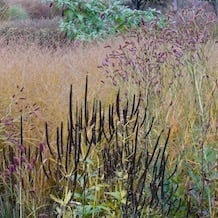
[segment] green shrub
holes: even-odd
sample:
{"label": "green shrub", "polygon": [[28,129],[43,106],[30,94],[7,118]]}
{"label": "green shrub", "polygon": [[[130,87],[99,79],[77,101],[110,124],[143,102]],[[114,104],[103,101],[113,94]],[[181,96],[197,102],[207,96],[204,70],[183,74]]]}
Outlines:
{"label": "green shrub", "polygon": [[93,0],[85,1],[81,1],[77,0],[73,1],[59,0],[55,0],[54,3],[58,8],[62,8],[64,17],[62,21],[60,26],[62,30],[66,33],[69,38],[73,39],[86,40],[105,37],[109,35],[113,35],[121,32],[125,32],[138,26],[146,22],[150,22],[159,19],[159,24],[162,25],[164,20],[160,15],[160,13],[154,9],[150,9],[146,11],[142,11],[132,10],[123,5],[122,5],[121,1],[97,1]]}
{"label": "green shrub", "polygon": [[13,20],[23,20],[28,18],[29,16],[27,12],[22,6],[18,5],[14,5],[10,7],[9,10],[10,19]]}

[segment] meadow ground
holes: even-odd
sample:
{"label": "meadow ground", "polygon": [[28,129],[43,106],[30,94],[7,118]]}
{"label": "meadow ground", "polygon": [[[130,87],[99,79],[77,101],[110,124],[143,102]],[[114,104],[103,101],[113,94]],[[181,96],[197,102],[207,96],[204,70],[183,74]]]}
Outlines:
{"label": "meadow ground", "polygon": [[[4,35],[0,40],[0,156],[5,158],[4,150],[8,145],[15,146],[13,140],[19,138],[20,124],[20,116],[23,115],[23,140],[33,148],[37,148],[46,141],[45,130],[45,121],[49,126],[51,144],[55,146],[56,128],[63,121],[67,124],[70,85],[73,85],[73,103],[84,101],[85,78],[88,74],[88,95],[91,103],[94,98],[101,99],[104,107],[116,100],[117,92],[119,88],[124,99],[132,100],[134,94],[142,93],[143,105],[148,110],[148,120],[155,116],[155,121],[152,127],[152,135],[148,140],[152,148],[153,139],[158,137],[161,130],[171,128],[171,133],[169,137],[168,156],[168,168],[172,169],[177,162],[178,171],[171,183],[180,183],[179,193],[184,201],[189,202],[190,216],[195,217],[196,213],[202,217],[215,217],[218,213],[217,163],[218,123],[218,45],[216,37],[210,37],[207,42],[199,45],[197,52],[191,53],[187,47],[176,44],[170,44],[172,41],[162,45],[157,36],[152,35],[152,40],[146,38],[143,34],[141,42],[127,35],[85,44],[77,43],[53,48],[39,45],[33,42],[29,43],[21,38],[19,42],[12,40],[6,45]],[[22,208],[29,217],[33,217],[43,213],[46,215],[46,202],[51,200],[49,194],[56,194],[64,192],[63,184],[59,187],[55,187],[45,180],[37,183],[37,175],[44,176],[40,162],[36,167],[38,172],[32,171],[32,181],[25,179],[26,183],[33,187],[38,196],[35,200],[31,198],[30,188],[24,189]],[[116,216],[124,202],[116,203],[105,195],[100,185],[101,179],[88,180],[87,185],[90,189],[94,183],[102,192],[95,194],[95,206],[104,201],[111,213],[110,217]],[[125,183],[118,179],[118,184],[108,189],[109,181],[105,188],[113,195],[120,187],[125,188]],[[9,168],[11,157],[1,162],[0,167],[2,175]],[[11,187],[6,187],[6,182],[2,179],[0,185],[3,194],[8,193]],[[22,200],[17,184],[15,193],[12,198]],[[151,41],[156,39],[159,53],[157,55]],[[124,64],[126,59],[122,59],[124,52],[128,58],[127,61],[136,61],[129,64]],[[92,154],[95,163],[102,160],[98,157]],[[166,50],[169,58],[161,62]],[[120,70],[120,74],[113,75],[115,67]],[[20,184],[19,179],[16,175],[14,181]],[[150,70],[148,74],[140,74],[146,70]],[[176,217],[184,217],[184,213],[182,213]],[[143,148],[143,139],[141,143],[139,148]],[[102,166],[101,162],[93,167]],[[180,59],[180,48],[182,53],[182,58]],[[104,142],[100,142],[100,146],[104,146]],[[205,194],[201,195],[202,187]],[[15,149],[14,154],[20,151]],[[179,38],[183,43],[184,38]],[[123,142],[128,139],[122,138]]]}

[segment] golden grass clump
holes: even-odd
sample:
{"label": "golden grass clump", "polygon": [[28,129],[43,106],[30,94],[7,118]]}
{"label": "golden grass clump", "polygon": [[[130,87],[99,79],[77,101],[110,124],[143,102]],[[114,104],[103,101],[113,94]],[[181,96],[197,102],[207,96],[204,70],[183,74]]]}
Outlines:
{"label": "golden grass clump", "polygon": [[[85,78],[88,73],[89,79],[89,96],[91,100],[95,97],[102,99],[104,103],[109,103],[116,91],[109,80],[96,67],[102,63],[102,57],[106,55],[103,42],[96,45],[92,44],[84,46],[67,47],[55,49],[43,48],[36,44],[29,45],[13,43],[7,46],[1,44],[0,55],[0,90],[2,94],[0,96],[0,116],[2,131],[0,130],[1,137],[0,140],[0,150],[10,145],[14,148],[14,140],[19,139],[20,125],[20,116],[23,115],[23,134],[25,146],[31,146],[31,156],[34,156],[34,152],[39,148],[40,143],[45,142],[45,122],[48,122],[49,134],[52,144],[56,135],[56,126],[59,126],[61,121],[65,123],[68,115],[69,93],[71,83],[73,86],[73,103],[80,102],[84,95]],[[25,190],[34,189],[37,193],[37,197],[33,200],[27,191],[24,200],[25,207],[29,207],[30,204],[35,205],[39,205],[44,204],[49,194],[49,190],[54,184],[47,181],[42,171],[33,178],[32,188],[27,185]],[[11,125],[4,126],[4,123],[12,121]]]}
{"label": "golden grass clump", "polygon": [[[79,46],[74,48],[61,48],[56,50],[45,48],[41,48],[34,44],[32,46],[18,45],[12,43],[10,46],[2,46],[0,52],[0,62],[1,66],[0,73],[1,101],[1,113],[11,104],[11,99],[13,95],[19,93],[19,87],[25,87],[20,97],[24,98],[32,104],[36,103],[40,108],[38,114],[38,118],[35,120],[37,128],[41,129],[40,134],[42,133],[45,121],[49,121],[54,126],[58,125],[60,121],[64,119],[68,109],[68,99],[70,84],[73,84],[73,93],[75,101],[81,99],[84,93],[85,77],[88,73],[90,82],[89,93],[90,97],[97,96],[108,101],[107,99],[114,93],[113,89],[105,79],[105,75],[100,72],[96,67],[101,64],[102,57],[106,55],[102,43],[96,46],[92,45],[87,45],[85,49]],[[42,135],[38,135],[38,139],[39,141]],[[16,109],[17,105],[13,105],[14,109]],[[25,100],[24,103],[20,102],[20,103],[25,105]],[[103,84],[101,80],[105,80]],[[5,117],[5,114],[0,115]]]}

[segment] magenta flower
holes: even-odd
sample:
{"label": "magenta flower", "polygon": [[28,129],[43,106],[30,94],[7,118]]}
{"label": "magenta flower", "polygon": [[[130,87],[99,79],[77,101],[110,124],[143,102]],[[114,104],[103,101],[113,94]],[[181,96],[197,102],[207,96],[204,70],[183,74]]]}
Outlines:
{"label": "magenta flower", "polygon": [[12,174],[16,171],[16,166],[14,164],[10,164],[8,168],[11,175]]}
{"label": "magenta flower", "polygon": [[31,163],[27,163],[27,167],[29,171],[32,171],[33,169],[33,165]]}
{"label": "magenta flower", "polygon": [[44,143],[40,143],[39,148],[40,153],[43,153],[45,149],[45,144]]}
{"label": "magenta flower", "polygon": [[21,144],[19,144],[18,147],[22,154],[23,153],[25,152],[25,147]]}
{"label": "magenta flower", "polygon": [[15,166],[18,166],[20,162],[20,159],[18,157],[14,156],[13,158],[13,162]]}

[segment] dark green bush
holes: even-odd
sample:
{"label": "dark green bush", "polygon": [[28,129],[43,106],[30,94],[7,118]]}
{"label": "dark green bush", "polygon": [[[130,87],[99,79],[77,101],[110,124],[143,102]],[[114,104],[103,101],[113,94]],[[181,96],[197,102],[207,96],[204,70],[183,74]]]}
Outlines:
{"label": "dark green bush", "polygon": [[157,20],[160,26],[164,25],[164,19],[159,12],[154,9],[150,9],[146,11],[131,10],[125,6],[119,1],[113,1],[115,0],[107,1],[97,1],[93,0],[85,1],[81,1],[77,0],[75,1],[55,0],[54,2],[57,7],[62,8],[64,17],[62,21],[60,26],[63,31],[66,32],[67,36],[72,39],[86,40],[105,37],[109,35],[113,35],[121,32],[125,32],[131,29],[139,26],[145,22],[151,22]]}

